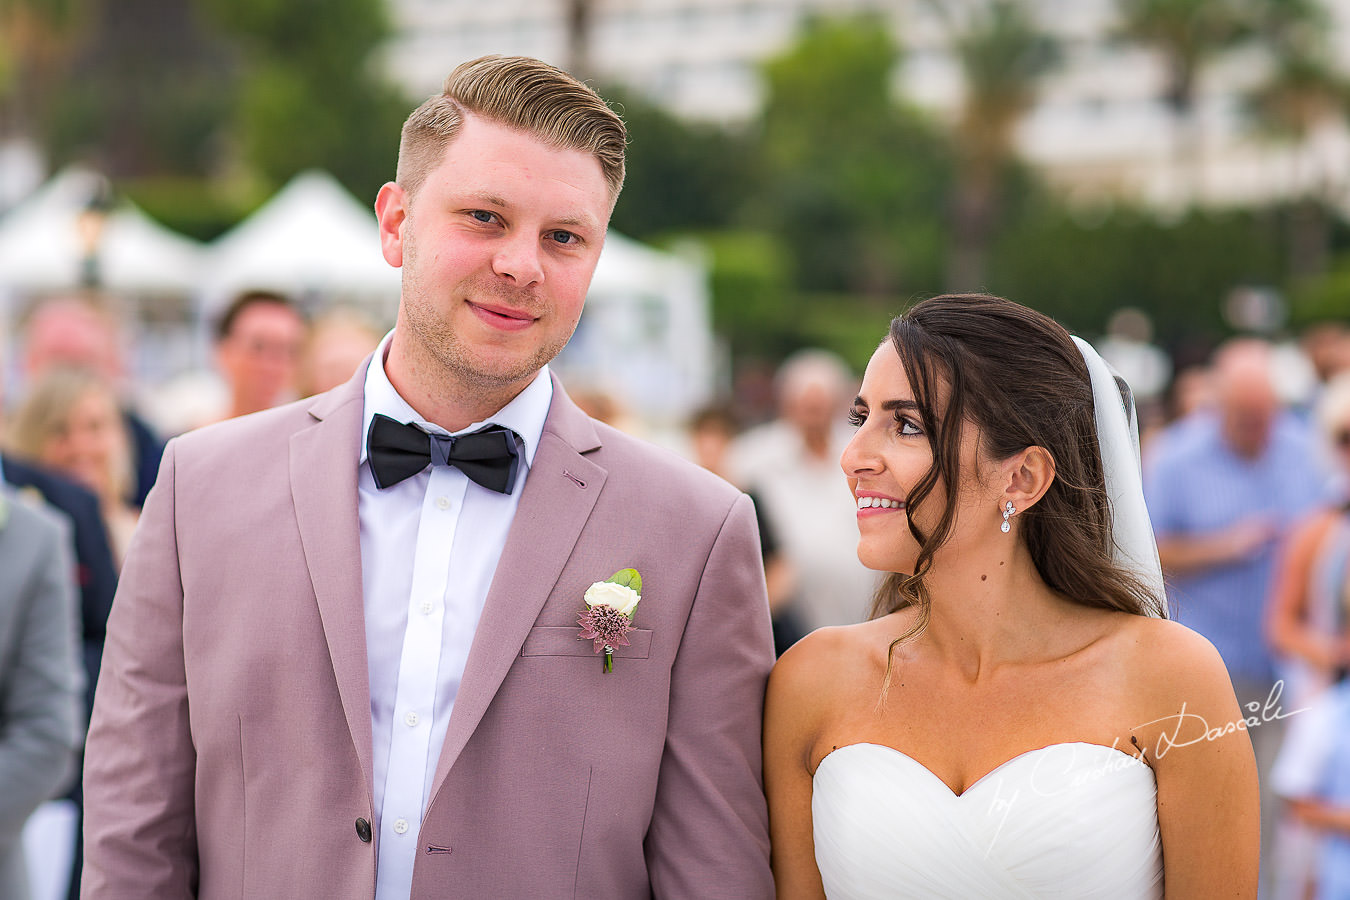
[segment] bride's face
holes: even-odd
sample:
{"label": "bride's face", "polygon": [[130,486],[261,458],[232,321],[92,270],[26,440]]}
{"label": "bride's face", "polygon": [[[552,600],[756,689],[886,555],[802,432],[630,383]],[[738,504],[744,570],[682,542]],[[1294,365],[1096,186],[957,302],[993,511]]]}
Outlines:
{"label": "bride's face", "polygon": [[[856,502],[859,533],[858,557],[866,567],[880,571],[913,573],[920,547],[909,527],[907,500],[911,490],[933,465],[935,448],[923,428],[920,412],[900,358],[889,340],[877,349],[868,365],[851,417],[858,429],[841,456],[841,462]],[[973,423],[962,422],[960,444],[960,469],[962,475],[953,530],[944,548],[961,544],[984,528],[997,531],[997,497],[983,488],[979,470],[987,464],[978,451],[978,433]],[[915,524],[923,534],[933,534],[948,502],[948,486],[940,481],[913,513]],[[941,410],[945,396],[933,398]]]}

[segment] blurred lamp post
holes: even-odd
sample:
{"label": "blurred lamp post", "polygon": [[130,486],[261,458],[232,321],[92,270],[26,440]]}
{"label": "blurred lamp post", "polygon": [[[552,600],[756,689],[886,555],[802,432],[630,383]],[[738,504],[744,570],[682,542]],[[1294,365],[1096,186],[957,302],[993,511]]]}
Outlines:
{"label": "blurred lamp post", "polygon": [[91,290],[102,288],[102,276],[99,254],[102,239],[113,204],[111,188],[106,178],[99,175],[89,198],[76,218],[76,228],[81,254],[79,280],[80,287]]}

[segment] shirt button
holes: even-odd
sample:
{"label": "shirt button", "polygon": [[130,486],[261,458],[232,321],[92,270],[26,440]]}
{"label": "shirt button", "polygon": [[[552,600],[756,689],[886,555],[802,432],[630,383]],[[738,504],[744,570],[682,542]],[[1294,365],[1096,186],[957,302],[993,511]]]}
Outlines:
{"label": "shirt button", "polygon": [[442,496],[437,498],[435,502],[437,507],[442,510],[446,510],[450,508],[452,502],[446,497]]}
{"label": "shirt button", "polygon": [[434,609],[434,604],[430,601],[423,601],[420,606],[420,612],[425,615],[430,615]]}
{"label": "shirt button", "polygon": [[404,819],[400,818],[394,822],[393,828],[396,833],[401,835],[407,832],[409,828],[409,823]]}
{"label": "shirt button", "polygon": [[408,727],[414,727],[419,723],[419,718],[416,712],[408,712],[405,717],[405,722]]}

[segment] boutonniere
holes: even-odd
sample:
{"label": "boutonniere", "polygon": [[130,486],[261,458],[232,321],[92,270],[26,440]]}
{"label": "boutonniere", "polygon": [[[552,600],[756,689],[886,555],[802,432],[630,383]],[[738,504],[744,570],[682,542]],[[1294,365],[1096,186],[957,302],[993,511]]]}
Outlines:
{"label": "boutonniere", "polygon": [[578,640],[594,640],[594,652],[604,652],[603,672],[612,672],[614,647],[630,645],[626,635],[632,628],[632,620],[641,597],[642,578],[636,569],[628,568],[617,572],[605,581],[593,583],[585,592],[584,599],[586,610],[578,619],[581,630]]}

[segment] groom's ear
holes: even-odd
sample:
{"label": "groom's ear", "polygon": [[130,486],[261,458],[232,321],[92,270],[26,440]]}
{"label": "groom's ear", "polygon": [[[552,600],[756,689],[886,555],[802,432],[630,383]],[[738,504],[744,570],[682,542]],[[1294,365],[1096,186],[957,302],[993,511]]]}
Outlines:
{"label": "groom's ear", "polygon": [[1027,510],[1041,499],[1054,481],[1056,473],[1054,458],[1046,448],[1032,445],[1006,459],[1000,466],[1005,486],[1003,499],[1011,501],[1019,512]]}
{"label": "groom's ear", "polygon": [[403,262],[403,229],[408,213],[408,198],[403,188],[395,182],[389,182],[382,187],[377,196],[375,207],[381,242],[382,253],[388,264],[394,267],[401,267]]}

